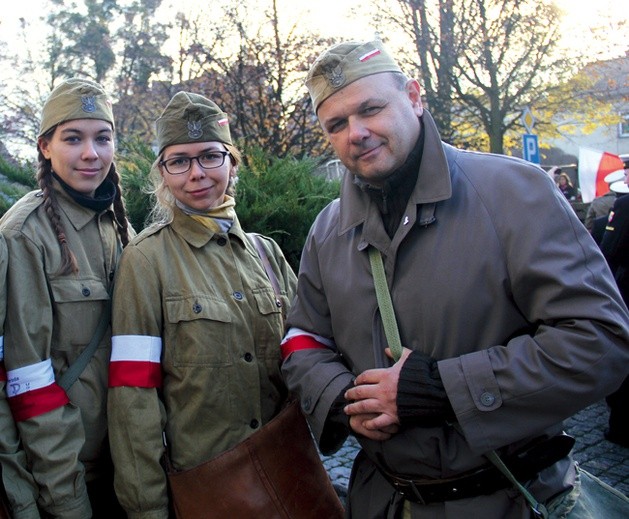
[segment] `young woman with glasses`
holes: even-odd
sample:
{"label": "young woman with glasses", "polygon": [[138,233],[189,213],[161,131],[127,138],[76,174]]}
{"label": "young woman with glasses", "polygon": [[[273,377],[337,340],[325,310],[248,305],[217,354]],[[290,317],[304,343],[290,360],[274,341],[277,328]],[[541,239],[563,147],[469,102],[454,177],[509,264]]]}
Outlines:
{"label": "young woman with glasses", "polygon": [[165,450],[174,469],[191,468],[238,444],[277,414],[288,394],[280,374],[279,346],[283,332],[283,317],[294,294],[296,278],[277,244],[268,237],[260,237],[281,289],[277,298],[253,243],[240,226],[235,208],[234,185],[241,156],[232,143],[227,116],[215,103],[198,94],[179,92],[171,100],[156,123],[159,154],[153,168],[157,203],[152,215],[154,222],[126,247],[118,271],[113,313],[113,347],[110,365],[109,420],[117,496],[130,517],[169,518],[168,480],[160,460]]}

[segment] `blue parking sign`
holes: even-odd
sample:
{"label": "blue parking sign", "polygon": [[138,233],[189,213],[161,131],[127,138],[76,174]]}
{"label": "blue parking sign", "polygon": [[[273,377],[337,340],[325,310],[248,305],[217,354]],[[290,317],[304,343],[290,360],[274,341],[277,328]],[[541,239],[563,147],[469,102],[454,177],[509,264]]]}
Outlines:
{"label": "blue parking sign", "polygon": [[537,135],[531,134],[523,134],[522,138],[523,146],[523,158],[528,161],[539,165],[540,161]]}

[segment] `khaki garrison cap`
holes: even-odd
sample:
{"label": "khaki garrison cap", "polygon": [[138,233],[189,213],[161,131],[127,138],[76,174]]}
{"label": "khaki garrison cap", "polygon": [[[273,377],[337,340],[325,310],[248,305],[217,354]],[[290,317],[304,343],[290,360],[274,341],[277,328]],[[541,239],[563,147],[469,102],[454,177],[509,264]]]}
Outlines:
{"label": "khaki garrison cap", "polygon": [[40,137],[59,124],[68,121],[80,119],[95,119],[107,121],[114,127],[114,120],[111,101],[104,90],[99,84],[92,81],[80,78],[71,78],[59,84],[50,94],[43,107],[38,137]]}
{"label": "khaki garrison cap", "polygon": [[156,122],[156,131],[159,154],[169,145],[215,141],[227,144],[232,144],[227,114],[222,111],[215,103],[201,95],[187,92],[177,92],[172,98]]}
{"label": "khaki garrison cap", "polygon": [[368,42],[359,42],[351,41],[338,44],[331,47],[320,55],[315,61],[311,67],[305,82],[311,97],[315,114],[323,101],[340,89],[357,80],[366,76],[386,72],[402,72],[399,66],[388,53],[379,39]]}

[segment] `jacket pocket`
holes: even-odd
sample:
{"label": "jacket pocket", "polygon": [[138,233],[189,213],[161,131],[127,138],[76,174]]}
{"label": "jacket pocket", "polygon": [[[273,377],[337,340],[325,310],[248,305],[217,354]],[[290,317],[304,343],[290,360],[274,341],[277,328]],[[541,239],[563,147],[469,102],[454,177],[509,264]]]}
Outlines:
{"label": "jacket pocket", "polygon": [[77,347],[83,347],[89,343],[110,297],[105,286],[101,280],[93,278],[84,279],[68,278],[59,278],[48,281],[54,302],[55,320],[53,341],[57,350],[68,351]]}
{"label": "jacket pocket", "polygon": [[231,315],[227,304],[223,301],[205,296],[186,296],[166,299],[165,303],[166,323],[164,332],[166,347],[171,349],[174,366],[225,366],[231,363],[230,349],[231,343]]}
{"label": "jacket pocket", "polygon": [[253,295],[259,312],[263,315],[277,314],[281,313],[281,309],[285,306],[285,302],[286,298],[283,296],[280,297],[280,302],[281,306],[278,306],[276,298],[273,290],[265,288],[261,289],[253,289]]}

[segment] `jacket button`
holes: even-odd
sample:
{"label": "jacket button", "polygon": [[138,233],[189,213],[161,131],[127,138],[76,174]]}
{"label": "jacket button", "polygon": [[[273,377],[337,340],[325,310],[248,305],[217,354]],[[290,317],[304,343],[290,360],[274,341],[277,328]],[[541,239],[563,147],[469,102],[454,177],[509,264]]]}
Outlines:
{"label": "jacket button", "polygon": [[83,287],[82,290],[82,295],[86,297],[90,295],[91,293],[90,289],[86,287]]}
{"label": "jacket button", "polygon": [[237,291],[236,291],[234,292],[233,293],[233,297],[237,300],[242,300],[244,296],[243,295],[241,292]]}
{"label": "jacket button", "polygon": [[247,352],[244,356],[245,361],[250,362],[253,360],[253,355],[251,353]]}
{"label": "jacket button", "polygon": [[282,306],[282,302],[278,299],[277,298],[275,303],[278,308],[281,308]]}
{"label": "jacket button", "polygon": [[227,241],[225,237],[219,237],[217,240],[217,244],[222,247],[226,245]]}
{"label": "jacket button", "polygon": [[309,412],[311,408],[311,397],[308,396],[303,402],[302,405],[304,411]]}
{"label": "jacket button", "polygon": [[483,392],[480,397],[480,401],[483,406],[489,407],[493,405],[495,401],[495,397],[492,393],[488,392]]}
{"label": "jacket button", "polygon": [[259,423],[257,419],[252,419],[250,423],[250,427],[253,429],[257,429],[259,427]]}
{"label": "jacket button", "polygon": [[196,301],[193,305],[192,309],[195,314],[197,314],[201,312],[202,310],[202,306],[197,302]]}

